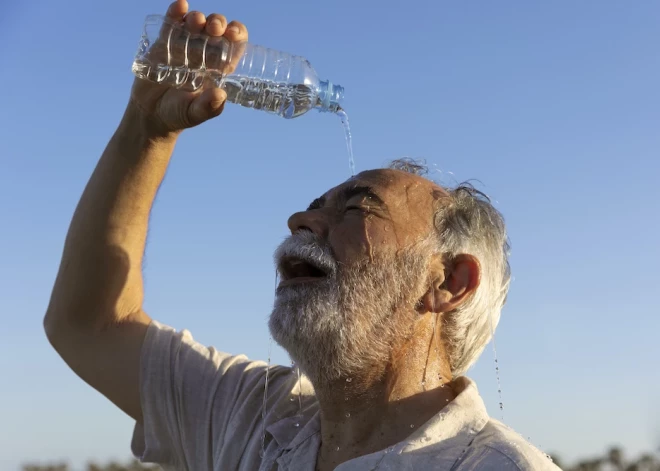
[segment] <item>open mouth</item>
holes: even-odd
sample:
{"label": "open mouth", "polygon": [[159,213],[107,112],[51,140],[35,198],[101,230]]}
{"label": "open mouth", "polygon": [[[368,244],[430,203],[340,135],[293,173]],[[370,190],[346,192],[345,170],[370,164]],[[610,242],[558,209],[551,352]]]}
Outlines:
{"label": "open mouth", "polygon": [[311,281],[315,281],[323,279],[327,277],[326,271],[314,264],[302,259],[295,257],[285,257],[279,262],[278,269],[282,282],[287,284],[299,282]]}

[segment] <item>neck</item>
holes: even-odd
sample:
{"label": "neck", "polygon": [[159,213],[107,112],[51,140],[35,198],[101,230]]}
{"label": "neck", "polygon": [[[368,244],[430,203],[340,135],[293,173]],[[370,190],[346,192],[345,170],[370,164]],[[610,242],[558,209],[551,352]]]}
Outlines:
{"label": "neck", "polygon": [[436,414],[456,396],[448,384],[452,379],[446,355],[439,338],[433,335],[435,328],[434,316],[420,321],[414,333],[406,342],[394,349],[388,365],[371,366],[366,371],[354,374],[326,385],[314,385],[321,412],[321,429],[322,441],[317,461],[319,471],[331,470],[345,461],[390,447],[403,440]]}

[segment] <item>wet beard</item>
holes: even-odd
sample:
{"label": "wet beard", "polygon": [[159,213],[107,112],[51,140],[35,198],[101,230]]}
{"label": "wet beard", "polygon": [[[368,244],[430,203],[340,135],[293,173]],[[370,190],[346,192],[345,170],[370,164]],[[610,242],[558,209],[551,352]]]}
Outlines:
{"label": "wet beard", "polygon": [[327,386],[342,378],[372,381],[383,375],[395,343],[408,339],[411,334],[415,317],[414,305],[426,290],[425,272],[429,251],[418,246],[388,257],[381,257],[350,267],[340,266],[325,278],[309,283],[284,287],[278,291],[269,325],[272,336],[290,355],[316,388]]}

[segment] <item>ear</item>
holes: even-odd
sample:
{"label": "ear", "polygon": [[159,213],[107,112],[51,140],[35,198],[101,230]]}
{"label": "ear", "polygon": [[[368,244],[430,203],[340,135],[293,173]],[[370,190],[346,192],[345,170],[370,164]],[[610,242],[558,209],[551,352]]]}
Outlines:
{"label": "ear", "polygon": [[418,313],[423,314],[428,312],[439,313],[444,313],[453,311],[469,298],[476,290],[480,282],[480,264],[475,256],[467,254],[460,254],[447,263],[443,263],[439,255],[432,260],[429,266],[429,278],[431,282],[429,287],[418,303]]}

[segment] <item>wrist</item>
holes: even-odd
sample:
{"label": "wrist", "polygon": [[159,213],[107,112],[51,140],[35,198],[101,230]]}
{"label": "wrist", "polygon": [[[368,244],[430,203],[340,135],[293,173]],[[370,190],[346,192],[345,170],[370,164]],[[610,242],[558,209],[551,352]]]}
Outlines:
{"label": "wrist", "polygon": [[142,110],[140,106],[131,99],[128,104],[119,126],[120,131],[128,132],[141,139],[146,143],[167,144],[174,144],[182,131],[172,131],[168,129],[156,118]]}

